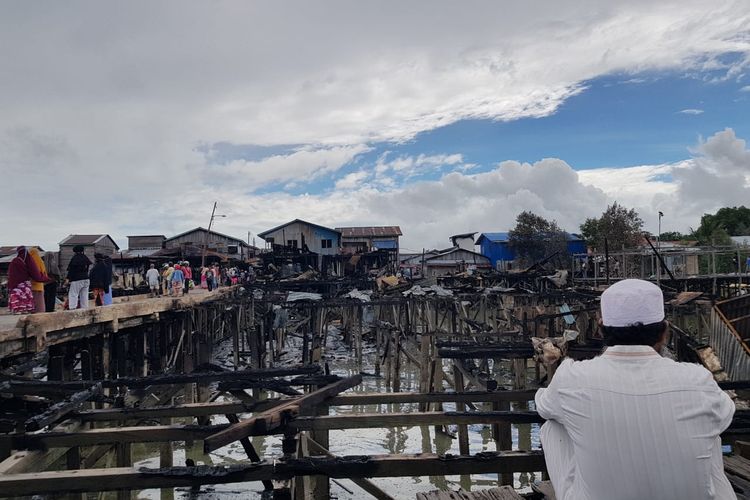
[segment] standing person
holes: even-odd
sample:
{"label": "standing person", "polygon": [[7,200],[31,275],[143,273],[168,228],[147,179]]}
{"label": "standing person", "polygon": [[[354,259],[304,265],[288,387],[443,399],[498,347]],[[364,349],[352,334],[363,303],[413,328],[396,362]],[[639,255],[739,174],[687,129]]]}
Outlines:
{"label": "standing person", "polygon": [[149,296],[153,297],[159,294],[159,281],[160,275],[154,264],[152,262],[149,269],[146,273],[146,278],[150,291]]}
{"label": "standing person", "polygon": [[90,287],[93,292],[94,301],[96,306],[100,306],[104,305],[104,297],[109,284],[107,281],[109,278],[109,271],[103,255],[98,252],[95,256],[95,262],[89,274]]}
{"label": "standing person", "polygon": [[208,267],[206,267],[205,269],[204,267],[205,273],[205,277],[208,291],[210,292],[214,289],[213,280],[213,272],[212,268]]}
{"label": "standing person", "polygon": [[107,268],[108,274],[107,281],[108,285],[105,290],[104,299],[104,305],[112,305],[113,301],[112,287],[113,275],[113,265],[111,257],[104,255],[104,262]]}
{"label": "standing person", "polygon": [[168,263],[165,268],[162,274],[164,290],[164,295],[171,295],[172,290],[171,287],[172,286],[171,281],[172,274],[174,270],[171,263]]}
{"label": "standing person", "polygon": [[67,280],[69,281],[68,304],[69,309],[74,310],[78,308],[87,309],[89,305],[88,300],[90,280],[89,282],[89,266],[92,264],[90,260],[84,253],[84,247],[80,245],[76,245],[73,249],[74,254],[67,267]]}
{"label": "standing person", "polygon": [[184,261],[183,264],[182,270],[185,278],[184,283],[184,293],[187,294],[189,293],[189,290],[192,284],[192,270],[188,261]]}
{"label": "standing person", "polygon": [[184,284],[184,274],[179,264],[175,264],[173,272],[171,276],[171,284],[172,292],[175,297],[181,297]]}
{"label": "standing person", "polygon": [[17,246],[17,255],[11,262],[9,266],[7,287],[8,291],[8,306],[11,313],[16,314],[31,313],[35,310],[33,293],[32,292],[32,280],[36,281],[43,282],[48,278],[40,273],[40,271],[29,254],[25,246]]}
{"label": "standing person", "polygon": [[37,313],[45,312],[46,310],[44,295],[44,284],[49,281],[47,274],[46,267],[37,247],[32,246],[28,250],[29,255],[40,272],[40,274],[46,279],[39,281],[32,278],[31,283],[31,287],[34,300],[35,308],[34,312]]}
{"label": "standing person", "polygon": [[730,425],[735,411],[734,402],[718,386],[710,372],[698,364],[676,362],[659,354],[668,341],[669,325],[665,320],[663,295],[660,288],[645,280],[627,279],[610,286],[601,296],[601,327],[607,347],[603,354],[591,360],[577,362],[567,359],[560,365],[548,387],[537,391],[535,398],[537,412],[548,421],[541,427],[540,436],[548,472],[558,500],[627,500],[646,498],[693,500],[737,499],[724,472],[720,434]]}
{"label": "standing person", "polygon": [[62,278],[58,263],[58,252],[46,252],[44,256],[44,262],[50,281],[44,285],[44,290],[45,312],[54,312],[56,307],[56,296],[59,284]]}
{"label": "standing person", "polygon": [[206,279],[208,268],[204,266],[201,268],[200,279],[200,285],[202,289],[208,289],[207,277]]}

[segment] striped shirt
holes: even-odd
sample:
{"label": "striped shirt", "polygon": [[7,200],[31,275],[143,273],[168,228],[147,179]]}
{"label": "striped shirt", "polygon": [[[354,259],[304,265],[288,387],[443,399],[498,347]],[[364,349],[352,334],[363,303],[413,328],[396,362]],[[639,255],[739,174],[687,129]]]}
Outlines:
{"label": "striped shirt", "polygon": [[572,441],[575,466],[572,486],[558,500],[626,500],[648,498],[693,500],[736,498],[723,471],[720,435],[730,424],[735,410],[734,403],[717,385],[709,371],[699,365],[676,362],[660,356],[651,347],[618,345],[609,348],[598,358],[580,362],[565,360],[556,372],[548,388],[538,390],[535,399],[539,415],[562,425]]}

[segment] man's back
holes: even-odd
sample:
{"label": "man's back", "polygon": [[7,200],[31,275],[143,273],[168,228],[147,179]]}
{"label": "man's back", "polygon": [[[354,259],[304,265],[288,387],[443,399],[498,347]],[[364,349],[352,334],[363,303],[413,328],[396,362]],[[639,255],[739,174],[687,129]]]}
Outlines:
{"label": "man's back", "polygon": [[709,372],[700,366],[675,362],[661,357],[650,346],[618,346],[607,348],[606,353],[590,361],[578,362],[566,361],[559,368],[549,388],[538,392],[536,397],[537,409],[542,417],[563,425],[573,444],[575,471],[571,474],[573,483],[563,500],[611,500],[643,498],[678,499],[734,499],[734,494],[723,472],[719,435],[730,424],[735,404],[717,386]]}

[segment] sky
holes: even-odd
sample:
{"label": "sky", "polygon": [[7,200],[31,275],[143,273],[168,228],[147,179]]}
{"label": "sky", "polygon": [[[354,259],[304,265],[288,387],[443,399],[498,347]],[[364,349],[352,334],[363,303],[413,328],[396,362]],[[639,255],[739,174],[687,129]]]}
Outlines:
{"label": "sky", "polygon": [[218,203],[215,230],[245,239],[296,217],[326,226],[401,225],[405,251],[447,246],[450,234],[509,230],[519,212],[530,209],[574,233],[587,217],[596,217],[613,201],[636,209],[653,233],[661,210],[663,231],[687,231],[720,207],[750,204],[750,73],[750,4],[746,1],[541,1],[521,2],[416,0],[411,2],[105,1],[0,1],[0,175],[0,245],[36,244],[53,249],[66,235],[108,233],[124,248],[127,234],[175,234],[208,223],[214,201]]}

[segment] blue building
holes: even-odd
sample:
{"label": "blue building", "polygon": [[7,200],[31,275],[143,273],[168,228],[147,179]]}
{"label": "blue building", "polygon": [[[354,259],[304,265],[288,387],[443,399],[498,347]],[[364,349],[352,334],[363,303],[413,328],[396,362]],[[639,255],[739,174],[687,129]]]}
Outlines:
{"label": "blue building", "polygon": [[[510,246],[509,236],[509,232],[490,232],[481,233],[475,244],[480,246],[480,253],[489,258],[491,264],[494,269],[507,269],[509,264],[516,259],[515,250]],[[566,233],[568,238],[567,247],[569,255],[580,254],[585,254],[588,250],[585,242],[579,234]],[[500,266],[497,265],[500,261]]]}

